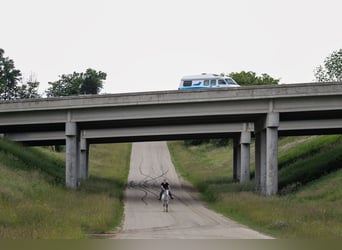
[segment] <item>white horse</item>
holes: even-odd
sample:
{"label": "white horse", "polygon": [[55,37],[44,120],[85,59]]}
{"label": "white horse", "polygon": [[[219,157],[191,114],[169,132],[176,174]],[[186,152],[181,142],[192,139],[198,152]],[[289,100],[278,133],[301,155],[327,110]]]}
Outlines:
{"label": "white horse", "polygon": [[163,204],[163,208],[165,212],[168,212],[168,206],[170,197],[169,192],[169,190],[164,190],[163,194],[162,195],[162,199],[161,199]]}

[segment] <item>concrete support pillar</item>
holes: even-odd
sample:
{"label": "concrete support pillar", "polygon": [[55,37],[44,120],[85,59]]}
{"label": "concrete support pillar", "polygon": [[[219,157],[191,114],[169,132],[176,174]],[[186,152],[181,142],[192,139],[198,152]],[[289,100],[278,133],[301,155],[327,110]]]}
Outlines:
{"label": "concrete support pillar", "polygon": [[267,149],[266,144],[266,130],[264,129],[262,129],[260,133],[260,143],[258,143],[260,147],[259,151],[260,153],[259,157],[260,163],[259,162],[260,168],[260,192],[263,194],[267,193],[266,192],[266,153]]}
{"label": "concrete support pillar", "polygon": [[67,122],[65,127],[66,141],[66,186],[70,188],[77,188],[78,182],[78,148],[79,150],[78,135],[77,124],[74,122]]}
{"label": "concrete support pillar", "polygon": [[240,174],[239,169],[240,171],[240,165],[239,142],[240,137],[234,137],[233,140],[233,180],[235,181],[239,181],[240,179]]}
{"label": "concrete support pillar", "polygon": [[239,156],[240,162],[240,167],[239,165],[240,171],[240,182],[245,182],[250,180],[250,148],[251,138],[251,134],[250,132],[242,131],[240,137],[239,150],[240,158]]}
{"label": "concrete support pillar", "polygon": [[82,180],[88,179],[89,175],[89,144],[85,138],[81,138],[80,142],[79,161],[80,159],[79,168],[79,178]]}
{"label": "concrete support pillar", "polygon": [[261,189],[261,159],[260,161],[261,153],[261,137],[260,132],[255,131],[254,133],[255,139],[255,189],[256,191],[260,191]]}
{"label": "concrete support pillar", "polygon": [[263,194],[268,196],[278,193],[278,137],[279,117],[279,113],[274,112],[270,112],[262,119],[255,124],[255,136],[256,140],[255,147],[255,188]]}
{"label": "concrete support pillar", "polygon": [[249,128],[248,124],[244,124],[243,129],[239,136],[234,137],[234,146],[233,167],[233,179],[236,181],[244,182],[249,180],[250,178],[250,153],[251,133],[249,132]]}

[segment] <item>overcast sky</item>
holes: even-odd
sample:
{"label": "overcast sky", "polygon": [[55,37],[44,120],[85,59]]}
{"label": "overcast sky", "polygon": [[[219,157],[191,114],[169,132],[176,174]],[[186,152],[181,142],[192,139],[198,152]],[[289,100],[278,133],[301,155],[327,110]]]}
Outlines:
{"label": "overcast sky", "polygon": [[267,73],[275,78],[280,78],[282,83],[299,83],[314,81],[314,69],[323,63],[324,59],[334,51],[342,48],[342,0],[183,0],[44,0],[0,0],[1,27],[0,32],[0,48],[5,49],[5,56],[14,60],[15,66],[27,77],[33,73],[40,83],[40,93],[49,87],[48,82],[56,81],[60,75],[76,72],[84,72],[88,67],[108,74],[102,93],[119,93],[177,89],[181,76],[205,72],[218,73],[226,72],[253,71],[258,74]]}

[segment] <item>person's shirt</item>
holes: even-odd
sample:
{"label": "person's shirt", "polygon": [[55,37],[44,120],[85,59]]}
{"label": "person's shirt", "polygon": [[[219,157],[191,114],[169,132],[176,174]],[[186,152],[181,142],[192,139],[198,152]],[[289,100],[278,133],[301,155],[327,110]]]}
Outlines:
{"label": "person's shirt", "polygon": [[165,190],[168,190],[169,188],[169,186],[168,182],[162,182],[161,185]]}

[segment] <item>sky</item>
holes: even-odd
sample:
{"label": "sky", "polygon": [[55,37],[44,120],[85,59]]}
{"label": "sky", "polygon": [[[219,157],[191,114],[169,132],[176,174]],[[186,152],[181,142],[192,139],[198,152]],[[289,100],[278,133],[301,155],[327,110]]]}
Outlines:
{"label": "sky", "polygon": [[88,67],[108,74],[101,93],[119,93],[170,90],[177,90],[181,76],[205,73],[227,73],[245,71],[252,71],[258,74],[266,73],[275,78],[280,78],[281,84],[313,82],[315,68],[323,64],[325,58],[333,52],[342,48],[342,0],[174,0],[170,1],[160,0],[0,0],[1,27],[0,32],[0,48],[5,49],[5,55],[14,61],[16,69],[20,69],[25,79],[32,75],[40,82],[39,92],[43,93],[49,86],[48,82],[57,81],[62,74],[70,74],[74,72],[85,72]]}

